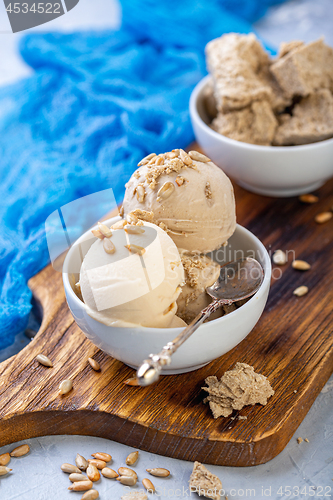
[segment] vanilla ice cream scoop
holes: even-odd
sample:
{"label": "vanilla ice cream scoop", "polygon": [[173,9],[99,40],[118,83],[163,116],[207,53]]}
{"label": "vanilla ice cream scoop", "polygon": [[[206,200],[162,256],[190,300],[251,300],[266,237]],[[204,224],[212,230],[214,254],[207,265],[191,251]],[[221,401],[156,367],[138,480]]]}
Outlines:
{"label": "vanilla ice cream scoop", "polygon": [[[187,323],[189,324],[199,313],[203,309],[211,303],[212,299],[206,292],[206,288],[212,285],[218,280],[220,272],[220,266],[206,255],[198,255],[182,254],[181,258],[185,273],[185,284],[182,288],[182,291],[177,300],[177,315]],[[219,310],[211,315],[210,319],[214,319],[222,314]]]}
{"label": "vanilla ice cream scoop", "polygon": [[109,237],[105,237],[96,230],[95,234],[104,239],[96,239],[85,256],[80,271],[80,283],[82,295],[88,314],[93,318],[100,322],[110,326],[130,326],[137,325],[161,328],[169,326],[174,319],[177,309],[176,301],[181,291],[181,285],[184,280],[184,273],[178,249],[167,233],[153,223],[139,221],[139,225],[122,222],[112,226],[110,233],[102,228],[105,234],[113,234]]}
{"label": "vanilla ice cream scoop", "polygon": [[138,168],[127,183],[123,206],[125,215],[131,211],[137,209],[148,211],[153,213],[155,223],[165,229],[178,247],[192,253],[205,253],[215,250],[225,243],[233,233],[236,226],[235,203],[233,188],[229,179],[224,172],[205,156],[195,151],[186,154],[183,150],[174,150],[173,152],[157,155],[152,154],[141,161]]}

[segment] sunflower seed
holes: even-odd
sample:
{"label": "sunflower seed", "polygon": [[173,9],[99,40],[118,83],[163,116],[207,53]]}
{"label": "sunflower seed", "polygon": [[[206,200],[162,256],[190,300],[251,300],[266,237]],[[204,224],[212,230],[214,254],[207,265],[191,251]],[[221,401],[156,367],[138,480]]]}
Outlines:
{"label": "sunflower seed", "polygon": [[175,189],[175,187],[173,183],[171,182],[165,182],[159,190],[157,194],[157,201],[161,201],[167,199],[172,194]]}
{"label": "sunflower seed", "polygon": [[134,465],[137,461],[139,456],[139,452],[137,451],[130,453],[127,457],[125,461],[127,465]]}
{"label": "sunflower seed", "polygon": [[10,462],[11,458],[9,453],[5,453],[5,454],[0,455],[0,466],[5,466]]}
{"label": "sunflower seed", "polygon": [[145,488],[148,492],[149,493],[154,493],[155,491],[155,487],[151,481],[147,478],[144,478],[142,481],[142,483]]}
{"label": "sunflower seed", "polygon": [[121,484],[129,486],[133,486],[136,484],[137,480],[137,478],[133,476],[120,476],[115,479],[121,483]]}
{"label": "sunflower seed", "polygon": [[132,377],[134,378],[130,378],[124,381],[124,384],[131,386],[139,386],[139,385],[138,381],[136,377]]}
{"label": "sunflower seed", "polygon": [[61,395],[65,395],[69,393],[72,389],[73,388],[73,384],[72,380],[67,379],[67,380],[62,381],[60,385],[59,384],[59,389],[58,394]]}
{"label": "sunflower seed", "polygon": [[71,473],[76,473],[80,474],[81,471],[80,470],[77,466],[67,463],[65,463],[61,465],[61,470],[66,473],[73,474]]}
{"label": "sunflower seed", "polygon": [[112,232],[105,224],[98,222],[98,226],[99,230],[102,234],[103,235],[107,238],[113,237],[112,236]]}
{"label": "sunflower seed", "polygon": [[323,212],[317,215],[316,214],[315,221],[319,224],[321,224],[326,222],[332,218],[333,214],[332,212]]}
{"label": "sunflower seed", "polygon": [[126,225],[124,229],[128,234],[141,234],[145,233],[145,229],[139,226]]}
{"label": "sunflower seed", "polygon": [[305,261],[301,260],[296,260],[292,262],[292,267],[297,270],[300,270],[305,271],[310,269],[311,267],[311,265]]}
{"label": "sunflower seed", "polygon": [[137,216],[132,212],[129,212],[126,217],[128,223],[131,224],[135,224],[133,225],[137,224],[138,220],[139,220]]}
{"label": "sunflower seed", "polygon": [[91,231],[94,236],[102,240],[104,239],[104,235],[98,230],[93,230]]}
{"label": "sunflower seed", "polygon": [[13,470],[9,468],[4,466],[0,466],[0,476],[6,475],[9,472]]}
{"label": "sunflower seed", "polygon": [[99,498],[99,494],[97,490],[93,489],[90,490],[85,492],[81,498],[81,500],[95,500]]}
{"label": "sunflower seed", "polygon": [[306,286],[301,286],[297,288],[293,291],[293,294],[299,297],[303,296],[308,293],[308,287]]}
{"label": "sunflower seed", "polygon": [[124,214],[124,209],[123,205],[122,205],[119,210],[119,214],[122,218]]}
{"label": "sunflower seed", "polygon": [[110,454],[102,452],[98,452],[91,455],[96,459],[101,460],[107,463],[108,461],[109,463],[112,459],[112,456]]}
{"label": "sunflower seed", "polygon": [[152,475],[158,477],[166,477],[170,475],[170,471],[164,468],[153,468],[151,469],[146,469],[147,472]]}
{"label": "sunflower seed", "polygon": [[279,249],[274,252],[272,259],[275,264],[280,265],[285,265],[287,262],[287,258],[285,252]]}
{"label": "sunflower seed", "polygon": [[90,357],[89,356],[88,361],[90,365],[93,369],[94,370],[96,371],[100,371],[100,364],[94,359]]}
{"label": "sunflower seed", "polygon": [[140,203],[143,203],[145,196],[145,190],[143,186],[142,185],[138,185],[135,190],[137,199]]}
{"label": "sunflower seed", "polygon": [[87,467],[86,473],[89,479],[94,482],[98,481],[100,478],[100,473],[94,464],[89,464],[88,469]]}
{"label": "sunflower seed", "polygon": [[53,367],[53,365],[50,359],[46,356],[42,354],[40,354],[36,356],[36,360],[42,365],[46,367]]}
{"label": "sunflower seed", "polygon": [[197,151],[190,151],[188,154],[192,159],[193,160],[205,163],[211,161],[208,157],[202,154]]}
{"label": "sunflower seed", "polygon": [[185,179],[181,176],[177,176],[177,179],[176,177],[175,181],[178,186],[180,186],[184,183]]}
{"label": "sunflower seed", "polygon": [[148,155],[141,160],[138,164],[138,166],[141,166],[147,164],[152,158],[156,156],[156,154],[154,153],[152,153]]}
{"label": "sunflower seed", "polygon": [[115,230],[123,229],[124,227],[127,223],[128,222],[124,219],[122,220],[120,220],[116,222],[116,223],[111,226],[112,229]]}
{"label": "sunflower seed", "polygon": [[110,479],[114,479],[118,477],[119,476],[117,472],[110,468],[106,467],[101,470],[101,474],[105,477]]}
{"label": "sunflower seed", "polygon": [[86,481],[89,479],[84,474],[80,473],[71,473],[69,476],[69,480],[72,482]]}
{"label": "sunflower seed", "polygon": [[121,467],[118,469],[118,473],[120,476],[135,477],[137,481],[137,473],[133,470],[129,468],[125,467]]}
{"label": "sunflower seed", "polygon": [[131,244],[129,245],[125,245],[125,249],[126,247],[130,252],[135,253],[136,253],[142,256],[145,252],[145,248],[142,247],[137,245]]}
{"label": "sunflower seed", "polygon": [[90,464],[94,465],[97,469],[101,470],[106,467],[106,462],[102,460],[96,459],[88,459],[89,464]]}
{"label": "sunflower seed", "polygon": [[91,489],[93,485],[92,481],[88,480],[87,481],[83,481],[75,482],[69,487],[68,486],[68,490],[77,491],[86,491]]}
{"label": "sunflower seed", "polygon": [[110,239],[106,238],[103,241],[103,247],[104,251],[108,254],[114,254],[116,250],[116,248],[112,241]]}
{"label": "sunflower seed", "polygon": [[299,200],[304,203],[308,203],[311,204],[315,203],[319,201],[319,198],[316,196],[312,194],[305,194],[300,196],[299,195]]}
{"label": "sunflower seed", "polygon": [[182,149],[180,149],[180,157],[184,164],[188,166],[192,165],[193,162],[190,156]]}
{"label": "sunflower seed", "polygon": [[84,457],[79,454],[77,454],[75,460],[75,462],[78,468],[82,471],[86,471],[87,468],[89,464],[87,460]]}
{"label": "sunflower seed", "polygon": [[30,450],[30,449],[29,445],[25,444],[24,444],[22,445],[21,445],[10,452],[10,456],[13,457],[20,457],[26,455]]}
{"label": "sunflower seed", "polygon": [[159,166],[160,165],[164,164],[164,157],[162,156],[158,156],[155,162],[155,165]]}
{"label": "sunflower seed", "polygon": [[168,159],[172,159],[178,157],[178,156],[175,152],[171,151],[173,152],[169,152],[165,153],[165,157]]}

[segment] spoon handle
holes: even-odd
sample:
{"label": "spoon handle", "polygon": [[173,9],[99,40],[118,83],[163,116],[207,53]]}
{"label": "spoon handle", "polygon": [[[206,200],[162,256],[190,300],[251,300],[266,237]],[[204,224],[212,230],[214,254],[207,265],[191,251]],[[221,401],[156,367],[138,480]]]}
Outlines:
{"label": "spoon handle", "polygon": [[171,364],[171,357],[178,349],[198,328],[210,315],[223,305],[232,303],[234,301],[224,300],[214,300],[196,316],[192,322],[172,341],[167,343],[158,354],[150,354],[148,359],[144,361],[137,371],[137,380],[140,386],[147,386],[157,381],[163,366]]}

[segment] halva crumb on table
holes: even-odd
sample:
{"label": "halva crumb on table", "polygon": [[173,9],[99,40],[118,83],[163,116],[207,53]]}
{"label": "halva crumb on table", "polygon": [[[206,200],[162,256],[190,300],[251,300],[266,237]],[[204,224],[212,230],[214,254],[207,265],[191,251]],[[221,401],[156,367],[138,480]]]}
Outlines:
{"label": "halva crumb on table", "polygon": [[126,493],[127,494],[121,496],[121,500],[148,500],[148,498],[147,494],[142,491],[133,491]]}
{"label": "halva crumb on table", "polygon": [[220,500],[220,492],[222,489],[222,484],[219,478],[213,474],[203,465],[199,462],[196,461],[194,464],[193,470],[189,480],[190,491],[196,492],[199,496],[203,496],[210,499],[215,500]]}
{"label": "halva crumb on table", "polygon": [[303,441],[304,440],[300,437],[298,437],[297,440],[298,444],[302,443]]}
{"label": "halva crumb on table", "polygon": [[214,418],[222,416],[227,417],[232,414],[233,410],[241,410],[244,406],[257,404],[266,405],[268,398],[272,396],[274,392],[267,378],[263,375],[256,373],[253,367],[244,363],[236,363],[235,367],[231,370],[226,372],[219,381],[216,376],[210,376],[205,379],[205,383],[209,386],[203,388],[209,395],[203,402],[208,402]]}

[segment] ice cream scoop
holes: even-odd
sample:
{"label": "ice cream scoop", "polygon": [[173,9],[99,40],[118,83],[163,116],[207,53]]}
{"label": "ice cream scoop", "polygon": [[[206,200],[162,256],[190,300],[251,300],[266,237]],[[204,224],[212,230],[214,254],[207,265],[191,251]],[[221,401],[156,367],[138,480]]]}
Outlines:
{"label": "ice cream scoop", "polygon": [[135,209],[140,209],[153,213],[155,223],[165,229],[178,247],[194,254],[211,252],[224,244],[233,233],[236,227],[235,204],[233,188],[229,179],[224,172],[205,156],[195,151],[187,152],[177,149],[171,152],[159,155],[151,154],[140,162],[138,168],[127,183],[123,206],[125,215]]}
{"label": "ice cream scoop", "polygon": [[[185,273],[185,283],[177,300],[177,315],[181,318],[188,324],[194,319],[201,310],[208,306],[211,301],[211,297],[206,292],[206,288],[212,285],[218,279],[220,272],[220,265],[215,262],[206,255],[193,255],[186,253],[181,253],[181,258]],[[220,315],[218,312],[214,315]]]}
{"label": "ice cream scoop", "polygon": [[102,233],[98,230],[93,233],[98,237],[86,254],[81,267],[80,276],[81,291],[87,312],[94,319],[108,326],[128,326],[139,325],[158,328],[169,327],[174,319],[177,308],[176,301],[181,291],[180,285],[184,282],[184,273],[183,268],[178,250],[171,238],[162,229],[151,223],[138,221],[138,226],[135,222],[127,225],[125,221],[119,222],[109,228],[101,227]]}

